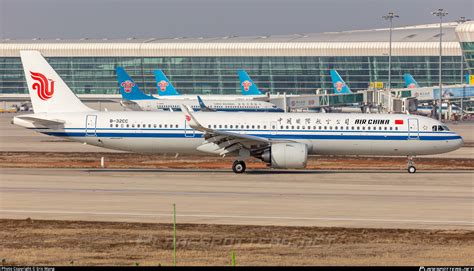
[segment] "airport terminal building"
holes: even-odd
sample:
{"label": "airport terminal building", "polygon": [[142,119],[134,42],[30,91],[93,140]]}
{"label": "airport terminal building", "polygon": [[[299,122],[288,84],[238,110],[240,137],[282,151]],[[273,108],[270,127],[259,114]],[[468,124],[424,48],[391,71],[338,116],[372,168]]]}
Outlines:
{"label": "airport terminal building", "polygon": [[[108,39],[94,40],[83,39],[77,40],[13,40],[5,39],[0,41],[0,94],[25,94],[27,90],[19,55],[19,50],[39,50],[77,94],[118,94],[115,72],[116,66],[123,66],[146,92],[157,93],[153,73],[153,69],[162,69],[182,94],[235,94],[240,92],[236,69],[245,69],[261,89],[277,93],[311,94],[318,89],[333,90],[328,70],[337,69],[351,89],[368,89],[368,82],[388,82],[389,29],[384,29],[324,33],[242,37],[236,36],[213,38],[183,38],[164,39],[160,38],[112,40]],[[403,87],[403,73],[410,72],[422,86],[430,86],[438,83],[439,46],[439,24],[429,24],[394,28],[392,48],[392,88]],[[474,75],[474,22],[443,24],[443,84],[457,84],[463,82],[463,75],[469,71]]]}

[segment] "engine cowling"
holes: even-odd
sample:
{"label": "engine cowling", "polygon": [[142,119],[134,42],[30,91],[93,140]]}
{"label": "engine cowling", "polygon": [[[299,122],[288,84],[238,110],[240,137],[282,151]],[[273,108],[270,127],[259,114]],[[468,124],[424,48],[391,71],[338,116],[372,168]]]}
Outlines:
{"label": "engine cowling", "polygon": [[262,154],[262,160],[270,164],[271,168],[305,168],[307,163],[307,148],[306,144],[300,143],[277,143],[271,145],[271,147]]}

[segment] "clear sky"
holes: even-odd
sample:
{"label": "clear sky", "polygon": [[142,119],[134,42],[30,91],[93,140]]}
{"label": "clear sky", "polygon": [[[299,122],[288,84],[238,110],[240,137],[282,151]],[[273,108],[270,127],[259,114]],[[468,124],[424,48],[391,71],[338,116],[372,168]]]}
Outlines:
{"label": "clear sky", "polygon": [[232,35],[264,35],[304,33],[379,28],[389,25],[381,17],[392,10],[400,16],[393,24],[397,26],[438,22],[438,19],[429,13],[438,8],[443,8],[448,11],[447,21],[453,21],[462,16],[474,19],[474,0],[260,0],[97,0],[0,0],[0,38],[21,39],[41,38],[45,39],[58,38],[123,38],[132,37],[141,38],[192,37],[214,37]]}

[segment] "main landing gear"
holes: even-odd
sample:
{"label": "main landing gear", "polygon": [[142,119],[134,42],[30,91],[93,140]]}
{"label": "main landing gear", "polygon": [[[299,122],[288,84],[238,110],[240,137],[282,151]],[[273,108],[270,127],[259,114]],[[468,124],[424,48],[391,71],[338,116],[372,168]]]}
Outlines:
{"label": "main landing gear", "polygon": [[407,167],[408,172],[412,174],[416,172],[416,167],[414,166],[413,157],[411,156],[407,156],[408,160],[407,165],[408,163],[408,169]]}
{"label": "main landing gear", "polygon": [[235,174],[236,173],[241,174],[239,173],[244,173],[246,169],[246,165],[244,161],[239,160],[235,160],[232,166],[232,169]]}

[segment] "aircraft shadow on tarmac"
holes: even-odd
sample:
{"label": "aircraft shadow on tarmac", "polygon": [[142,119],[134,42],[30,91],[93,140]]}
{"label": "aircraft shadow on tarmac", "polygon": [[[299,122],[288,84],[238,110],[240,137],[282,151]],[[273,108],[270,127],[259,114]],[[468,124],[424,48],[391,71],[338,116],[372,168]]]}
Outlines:
{"label": "aircraft shadow on tarmac", "polygon": [[[406,173],[406,170],[354,170],[285,170],[263,169],[256,169],[252,170],[247,170],[243,175],[253,175],[288,174],[340,174],[355,173],[378,174],[382,173],[387,174],[395,174]],[[221,169],[138,169],[140,168],[134,169],[133,168],[127,169],[87,169],[86,171],[90,173],[98,173],[102,172],[107,173],[134,173],[132,172],[141,173],[230,173],[234,174],[231,170]],[[435,173],[446,174],[465,174],[466,170],[427,170],[425,171],[418,171],[414,176],[422,174],[431,174]]]}

